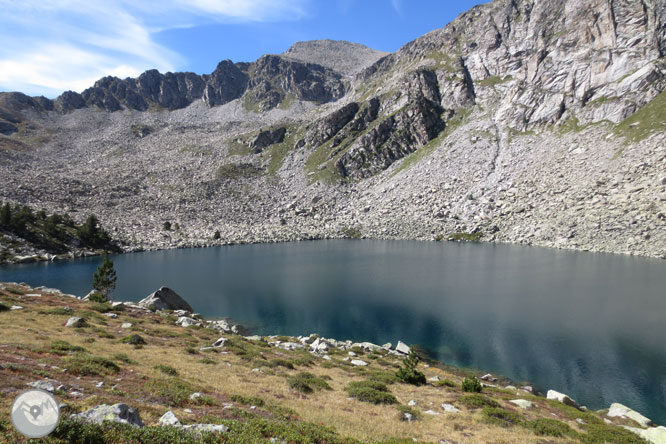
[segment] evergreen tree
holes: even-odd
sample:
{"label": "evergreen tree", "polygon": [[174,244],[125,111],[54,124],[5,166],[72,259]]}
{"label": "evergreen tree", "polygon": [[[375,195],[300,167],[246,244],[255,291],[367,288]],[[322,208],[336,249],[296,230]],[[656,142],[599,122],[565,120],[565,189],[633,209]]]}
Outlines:
{"label": "evergreen tree", "polygon": [[106,300],[109,300],[110,293],[115,289],[117,276],[115,272],[113,262],[109,260],[107,255],[105,254],[102,264],[97,269],[93,277],[93,288],[103,295]]}
{"label": "evergreen tree", "polygon": [[6,203],[0,207],[0,227],[4,228],[6,229],[10,227],[11,221],[11,207],[9,203]]}
{"label": "evergreen tree", "polygon": [[90,215],[77,231],[79,237],[83,243],[92,248],[105,248],[110,242],[110,236],[104,230],[99,227],[99,221],[95,215]]}

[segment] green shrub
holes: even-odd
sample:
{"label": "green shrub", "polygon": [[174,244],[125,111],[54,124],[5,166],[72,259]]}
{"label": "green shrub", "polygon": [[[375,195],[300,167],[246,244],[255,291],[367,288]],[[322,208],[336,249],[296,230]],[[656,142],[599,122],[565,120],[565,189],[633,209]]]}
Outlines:
{"label": "green shrub", "polygon": [[89,297],[88,301],[103,304],[108,302],[108,299],[99,291],[94,291]]}
{"label": "green shrub", "polygon": [[120,367],[112,361],[102,357],[85,354],[78,354],[66,359],[65,364],[69,373],[82,376],[97,375],[104,376],[112,373],[116,373],[120,371]]}
{"label": "green shrub", "polygon": [[522,423],[522,419],[520,415],[514,412],[495,407],[487,407],[483,409],[482,414],[484,417],[484,421],[490,424],[496,425],[504,427],[509,427],[521,424]]}
{"label": "green shrub", "polygon": [[115,354],[113,357],[113,359],[119,361],[129,364],[136,364],[136,362],[131,359],[130,359],[128,355],[124,353],[118,353],[120,354]]}
{"label": "green shrub", "polygon": [[498,403],[492,399],[482,395],[476,394],[468,394],[470,395],[465,395],[458,399],[459,403],[471,409],[481,408],[488,407],[493,407],[497,408],[500,407]]}
{"label": "green shrub", "polygon": [[178,376],[179,374],[177,370],[173,367],[168,365],[161,364],[157,364],[159,365],[154,366],[154,369],[159,371],[169,376]]}
{"label": "green shrub", "polygon": [[649,443],[634,433],[621,427],[602,424],[590,424],[584,427],[587,433],[583,434],[580,434],[581,441],[586,444],[647,444]]}
{"label": "green shrub", "polygon": [[185,353],[195,355],[193,354],[198,354],[198,350],[192,347],[188,347],[185,349]]}
{"label": "green shrub", "polygon": [[347,393],[352,397],[361,401],[376,404],[393,404],[397,403],[397,399],[389,392],[386,385],[378,381],[368,380],[356,381],[349,384],[346,388]]}
{"label": "green shrub", "polygon": [[482,386],[479,380],[474,376],[469,377],[471,378],[464,378],[462,382],[462,392],[469,392],[480,393],[482,390]]}
{"label": "green shrub", "polygon": [[217,363],[217,361],[209,357],[205,357],[201,359],[200,358],[199,362],[205,364],[212,365],[216,365]]}
{"label": "green shrub", "polygon": [[400,416],[400,420],[401,420],[405,421],[406,419],[404,415],[406,413],[410,414],[414,420],[422,419],[422,415],[420,411],[411,408],[411,407],[398,404],[396,407],[399,412],[401,413]]}
{"label": "green shrub", "polygon": [[386,372],[380,371],[375,371],[377,372],[367,373],[367,379],[372,381],[376,381],[384,384],[389,385],[396,383],[398,381],[398,377],[393,373]]}
{"label": "green shrub", "polygon": [[534,420],[533,420],[526,423],[526,427],[532,429],[536,435],[558,437],[575,436],[576,432],[563,422],[549,418],[539,418]]}
{"label": "green shrub", "polygon": [[287,377],[287,382],[290,388],[291,388],[306,394],[314,392],[316,390],[331,390],[331,388],[324,379],[308,372],[301,372],[296,375]]}
{"label": "green shrub", "polygon": [[73,345],[65,341],[58,340],[51,343],[50,347],[53,353],[60,355],[68,354],[71,352],[86,352],[85,348],[78,346]]}
{"label": "green shrub", "polygon": [[144,345],[147,343],[146,342],[140,335],[136,334],[132,334],[122,339],[121,342],[126,344],[137,345]]}
{"label": "green shrub", "polygon": [[433,385],[436,387],[442,387],[444,386],[453,388],[456,387],[456,383],[448,379],[443,379],[445,380],[436,381]]}
{"label": "green shrub", "polygon": [[145,386],[146,391],[156,398],[157,401],[173,407],[183,407],[190,401],[189,396],[198,390],[190,384],[177,378],[171,378],[167,379],[155,379],[148,382]]}
{"label": "green shrub", "polygon": [[252,406],[253,405],[258,407],[262,407],[265,405],[265,401],[258,397],[249,397],[241,395],[233,394],[229,396],[229,400],[239,404]]}
{"label": "green shrub", "polygon": [[418,356],[414,352],[410,351],[409,356],[402,361],[404,366],[399,368],[396,373],[396,378],[402,382],[414,385],[424,385],[426,381],[425,375],[421,372],[417,370],[417,367],[419,360]]}
{"label": "green shrub", "polygon": [[5,303],[0,303],[0,312],[7,311],[11,310],[9,306],[4,304]]}
{"label": "green shrub", "polygon": [[[74,312],[73,311],[70,307],[66,306],[67,307],[55,307],[51,309],[43,310],[39,312],[40,314],[51,315],[70,315]],[[1,308],[0,311],[2,311]]]}

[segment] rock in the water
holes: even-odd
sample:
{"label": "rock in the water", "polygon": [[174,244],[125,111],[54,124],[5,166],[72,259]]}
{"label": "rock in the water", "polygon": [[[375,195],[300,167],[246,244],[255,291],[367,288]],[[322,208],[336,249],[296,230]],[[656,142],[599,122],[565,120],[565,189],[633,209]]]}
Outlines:
{"label": "rock in the water", "polygon": [[666,427],[662,426],[645,429],[636,428],[625,426],[626,429],[631,431],[642,437],[644,439],[653,444],[666,444]]}
{"label": "rock in the water", "polygon": [[369,365],[364,361],[359,359],[353,359],[352,361],[351,359],[351,364],[357,366],[365,366]]}
{"label": "rock in the water", "polygon": [[618,403],[612,403],[607,414],[608,417],[625,417],[633,420],[639,424],[644,427],[650,427],[653,423],[650,419],[622,404]]}
{"label": "rock in the water", "polygon": [[411,348],[401,341],[400,340],[396,346],[395,351],[405,354],[409,354]]}
{"label": "rock in the water", "polygon": [[160,289],[146,297],[137,304],[144,308],[150,308],[152,307],[158,310],[185,310],[189,312],[193,312],[192,307],[180,296],[168,287],[161,287]]}
{"label": "rock in the water", "polygon": [[141,427],[144,425],[139,416],[138,410],[127,405],[128,404],[118,403],[120,404],[110,405],[103,404],[88,410],[82,413],[72,415],[70,419],[74,419],[90,423],[101,424],[106,421],[131,425]]}
{"label": "rock in the water", "polygon": [[445,411],[449,413],[456,413],[460,412],[460,410],[451,404],[446,403],[442,403],[441,406],[441,408]]}
{"label": "rock in the water", "polygon": [[66,323],[66,327],[80,328],[87,327],[88,325],[86,321],[82,318],[78,317],[70,317]]}
{"label": "rock in the water", "polygon": [[527,400],[521,399],[517,399],[508,401],[514,404],[523,409],[528,409],[532,407],[533,406],[531,402]]}
{"label": "rock in the water", "polygon": [[554,390],[549,390],[547,393],[547,399],[552,400],[556,400],[564,404],[572,407],[579,408],[579,404],[567,395],[558,392]]}
{"label": "rock in the water", "polygon": [[32,382],[28,383],[29,386],[34,388],[37,389],[46,391],[50,393],[54,393],[55,391],[53,384],[47,381],[34,381],[36,382]]}
{"label": "rock in the water", "polygon": [[159,424],[163,426],[180,426],[181,424],[177,417],[175,415],[172,411],[167,411],[159,420]]}

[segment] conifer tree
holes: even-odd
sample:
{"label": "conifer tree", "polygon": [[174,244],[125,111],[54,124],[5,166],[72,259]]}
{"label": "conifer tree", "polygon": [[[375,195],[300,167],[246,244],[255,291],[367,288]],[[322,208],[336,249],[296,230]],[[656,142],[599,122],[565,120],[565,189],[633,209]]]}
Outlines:
{"label": "conifer tree", "polygon": [[114,268],[113,261],[109,260],[107,255],[105,254],[102,264],[97,269],[93,277],[93,288],[99,292],[107,300],[109,300],[110,293],[115,289],[117,277]]}

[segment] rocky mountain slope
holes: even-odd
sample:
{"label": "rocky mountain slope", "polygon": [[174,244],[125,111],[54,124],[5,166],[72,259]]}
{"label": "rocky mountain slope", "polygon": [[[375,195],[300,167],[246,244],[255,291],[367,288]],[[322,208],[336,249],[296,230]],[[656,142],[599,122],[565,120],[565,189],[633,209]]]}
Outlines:
{"label": "rocky mountain slope", "polygon": [[[470,235],[486,240],[666,257],[666,60],[666,4],[655,0],[497,0],[471,9],[450,23],[385,56],[359,45],[327,41],[299,43],[282,55],[267,55],[252,63],[221,62],[212,74],[146,72],[136,79],[103,78],[81,94],[67,92],[53,101],[14,93],[0,93],[0,175],[4,178],[0,199],[67,211],[76,219],[93,212],[128,249],[351,236],[431,240]],[[164,221],[178,223],[179,230],[162,231]],[[354,73],[353,66],[367,66]]]}

